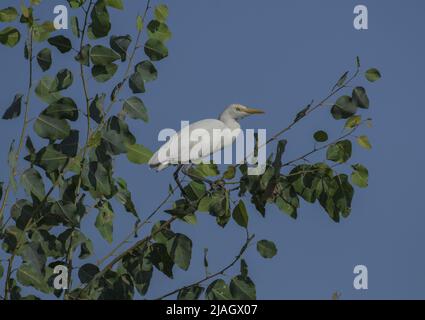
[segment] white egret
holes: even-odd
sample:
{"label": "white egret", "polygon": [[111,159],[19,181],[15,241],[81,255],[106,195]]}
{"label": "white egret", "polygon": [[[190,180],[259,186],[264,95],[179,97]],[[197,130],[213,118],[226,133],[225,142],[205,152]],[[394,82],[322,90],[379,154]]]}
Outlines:
{"label": "white egret", "polygon": [[[210,156],[215,153],[232,144],[241,131],[241,127],[238,120],[253,114],[262,114],[264,111],[247,107],[239,104],[232,104],[225,109],[221,114],[218,119],[206,119],[190,124],[179,132],[170,137],[170,139],[158,149],[149,161],[150,168],[160,171],[171,165],[178,165],[177,169],[173,175],[180,189],[184,192],[178,179],[178,174],[184,164],[193,163],[198,163],[203,159]],[[217,132],[222,132],[221,135],[224,139],[212,139]],[[196,139],[188,138],[194,135],[198,138]],[[184,139],[187,139],[187,143],[184,143]]]}

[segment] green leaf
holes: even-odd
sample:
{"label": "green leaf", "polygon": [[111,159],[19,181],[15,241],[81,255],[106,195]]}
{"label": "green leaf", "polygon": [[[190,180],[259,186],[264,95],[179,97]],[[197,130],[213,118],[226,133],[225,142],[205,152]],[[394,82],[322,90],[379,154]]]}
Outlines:
{"label": "green leaf", "polygon": [[144,164],[148,162],[152,156],[153,154],[151,151],[142,145],[138,144],[134,144],[130,145],[127,145],[127,157],[130,162],[137,164]]}
{"label": "green leaf", "polygon": [[14,151],[14,146],[15,140],[13,140],[10,144],[8,155],[9,174],[10,183],[12,187],[15,192],[17,191],[17,184],[15,175],[16,175],[18,157],[16,151],[15,149]]}
{"label": "green leaf", "polygon": [[223,174],[223,179],[225,179],[230,180],[234,178],[236,173],[236,169],[235,166],[230,166],[232,165],[228,166],[226,170]]}
{"label": "green leaf", "polygon": [[3,115],[2,119],[3,119],[7,120],[16,118],[20,116],[21,112],[21,106],[23,95],[21,94],[16,94],[12,103]]}
{"label": "green leaf", "polygon": [[41,114],[54,118],[59,119],[67,119],[75,122],[78,118],[78,111],[77,106],[73,99],[65,97],[50,104]]}
{"label": "green leaf", "polygon": [[33,27],[33,38],[35,42],[42,42],[48,39],[49,38],[51,33],[56,30],[53,24],[54,23],[50,21],[46,21],[40,24],[34,23]]}
{"label": "green leaf", "polygon": [[93,244],[91,240],[90,239],[86,239],[85,241],[81,243],[80,248],[80,253],[78,257],[80,259],[85,259],[93,255]]}
{"label": "green leaf", "polygon": [[61,69],[57,74],[52,85],[54,89],[52,90],[55,92],[65,90],[69,88],[72,85],[73,81],[73,76],[71,71],[67,69]]}
{"label": "green leaf", "polygon": [[147,110],[142,100],[135,96],[129,98],[124,102],[123,107],[124,112],[131,118],[134,119],[139,119],[145,121],[143,122],[148,122],[149,118],[148,117]]}
{"label": "green leaf", "polygon": [[344,126],[345,128],[352,129],[360,125],[362,119],[360,115],[355,115],[349,118],[348,118]]}
{"label": "green leaf", "polygon": [[123,204],[126,210],[126,211],[132,213],[138,220],[139,218],[135,206],[132,200],[131,193],[127,188],[127,184],[124,179],[120,178],[117,178],[117,188],[118,190],[116,194],[115,193],[115,198],[122,204]]}
{"label": "green leaf", "polygon": [[189,171],[190,175],[196,176],[202,178],[211,177],[219,175],[220,173],[216,164],[212,164],[202,163],[201,164],[194,166],[196,167],[191,167]]}
{"label": "green leaf", "polygon": [[101,45],[97,45],[92,48],[90,52],[90,56],[91,60],[94,65],[102,65],[104,66],[109,65],[113,62],[121,58],[120,55],[111,49],[103,46]]}
{"label": "green leaf", "polygon": [[95,122],[99,124],[102,120],[104,116],[103,106],[106,95],[104,94],[100,95],[99,97],[98,93],[92,101],[89,107],[90,116]]}
{"label": "green leaf", "polygon": [[139,32],[141,32],[143,29],[143,18],[139,15],[138,15],[136,20],[137,30]]}
{"label": "green leaf", "polygon": [[168,55],[168,50],[165,46],[160,40],[154,39],[150,39],[145,43],[144,50],[145,52],[148,57],[153,61],[158,61],[163,59],[167,57]]}
{"label": "green leaf", "polygon": [[[16,227],[17,227],[22,230],[25,230],[25,227],[30,220],[33,216],[33,212],[34,210],[31,204],[32,203],[27,200],[22,199],[17,201],[16,202],[11,208],[10,211],[10,215],[12,219],[16,222]],[[32,240],[35,241],[34,237],[32,237]]]}
{"label": "green leaf", "polygon": [[150,61],[146,60],[139,63],[135,66],[135,71],[140,74],[144,82],[149,82],[157,79],[158,73],[155,67]]}
{"label": "green leaf", "polygon": [[366,79],[371,82],[374,82],[380,79],[381,78],[381,74],[379,70],[375,68],[370,68],[372,69],[368,69],[365,74]]}
{"label": "green leaf", "polygon": [[169,225],[165,225],[167,221],[161,220],[154,224],[154,225],[151,230],[151,234],[154,240],[158,243],[160,243],[166,245],[167,241],[174,237],[175,233],[171,230]]}
{"label": "green leaf", "polygon": [[328,140],[328,134],[324,131],[320,130],[320,131],[315,132],[313,138],[314,136],[314,139],[318,142],[324,142]]}
{"label": "green leaf", "polygon": [[357,107],[366,109],[369,108],[369,99],[366,93],[366,90],[362,87],[357,87],[353,89],[352,96],[352,100],[353,102]]}
{"label": "green leaf", "polygon": [[243,277],[240,275],[233,278],[232,279],[230,283],[230,292],[232,296],[233,299],[238,300],[255,300],[256,298],[256,290],[255,285],[249,277]]}
{"label": "green leaf", "polygon": [[68,156],[62,153],[58,145],[49,145],[46,147],[44,147],[38,151],[36,155],[36,159],[34,159],[34,163],[41,167],[48,173],[55,171],[62,168],[67,162]]}
{"label": "green leaf", "polygon": [[361,188],[366,188],[368,185],[368,170],[367,168],[360,164],[354,164],[356,165],[352,165],[353,171],[351,175],[351,179],[354,184]]}
{"label": "green leaf", "polygon": [[73,202],[67,203],[63,201],[56,201],[53,205],[51,209],[51,211],[54,215],[59,217],[63,219],[68,223],[69,221],[69,225],[73,227],[77,227],[79,224],[79,222],[77,214],[77,207]]}
{"label": "green leaf", "polygon": [[142,77],[140,73],[136,72],[132,74],[129,80],[129,86],[133,93],[135,94],[140,93],[144,93],[145,91],[144,82]]}
{"label": "green leaf", "polygon": [[67,121],[63,119],[59,119],[48,116],[41,114],[37,119],[34,124],[34,130],[40,137],[51,140],[63,139],[67,137],[70,133],[70,127]]}
{"label": "green leaf", "polygon": [[20,33],[16,28],[12,27],[7,27],[0,31],[0,43],[9,47],[13,47],[17,45],[20,39]]}
{"label": "green leaf", "polygon": [[327,160],[334,161],[334,162],[343,163],[347,161],[351,157],[352,151],[352,145],[350,140],[343,140],[329,146],[327,150]]}
{"label": "green leaf", "polygon": [[34,231],[31,237],[31,240],[40,244],[43,252],[45,253],[46,257],[60,258],[61,256],[65,254],[65,250],[63,244],[59,241],[57,237],[51,234],[46,230],[38,230]]}
{"label": "green leaf", "polygon": [[88,263],[80,267],[78,271],[78,276],[81,282],[81,283],[85,284],[90,282],[95,276],[96,274],[100,272],[99,268],[96,265]]}
{"label": "green leaf", "polygon": [[240,272],[242,277],[247,277],[248,275],[248,266],[245,260],[243,259],[241,259],[240,266]]}
{"label": "green leaf", "polygon": [[44,200],[45,192],[45,187],[41,176],[38,172],[38,171],[33,168],[29,168],[22,174],[21,179],[21,183],[23,187],[28,195],[36,198],[40,201]]}
{"label": "green leaf", "polygon": [[45,266],[45,264],[47,260],[44,252],[40,244],[36,242],[32,241],[32,242],[24,244],[24,245],[20,247],[19,253],[22,257],[23,261],[28,263],[35,267],[35,269],[41,273],[42,273]]}
{"label": "green leaf", "polygon": [[92,21],[88,28],[88,34],[91,39],[96,39],[106,37],[111,29],[110,17],[106,6],[106,2],[103,0],[98,0],[92,10],[90,14]]}
{"label": "green leaf", "polygon": [[90,66],[90,58],[89,60],[91,46],[92,45],[88,44],[84,46],[83,46],[81,50],[81,51],[73,58],[81,64],[86,66]]}
{"label": "green leaf", "polygon": [[85,2],[87,0],[67,0],[70,5],[71,8],[78,8],[82,6]]}
{"label": "green leaf", "polygon": [[361,135],[363,136],[359,136],[357,139],[358,144],[363,148],[369,150],[373,147],[372,146],[369,141],[368,137],[365,135]]}
{"label": "green leaf", "polygon": [[74,36],[78,38],[80,38],[80,33],[78,17],[74,16],[72,16],[71,19],[71,30]]}
{"label": "green leaf", "polygon": [[167,25],[156,20],[152,20],[148,25],[147,27],[149,39],[156,39],[162,42],[165,42],[169,40],[172,36],[172,34]]}
{"label": "green leaf", "polygon": [[115,74],[118,68],[117,64],[112,63],[111,64],[105,65],[97,65],[93,66],[92,70],[92,74],[96,81],[103,83],[111,79]]}
{"label": "green leaf", "polygon": [[[299,201],[297,196],[294,190],[290,184],[286,183],[277,185],[282,189],[279,195],[276,197],[275,202],[280,211],[287,213],[291,218],[296,219],[297,217],[297,209],[299,205]],[[315,195],[310,189],[303,186],[300,191],[302,198],[306,197],[308,202],[310,200],[316,200]],[[303,181],[303,178],[299,177],[298,181]]]}
{"label": "green leaf", "polygon": [[345,95],[337,99],[336,103],[335,103],[331,109],[331,113],[334,118],[336,120],[349,118],[357,112],[357,108],[355,104],[353,102],[351,97]]}
{"label": "green leaf", "polygon": [[31,286],[45,293],[49,293],[51,290],[48,285],[44,278],[43,274],[37,270],[33,265],[28,263],[24,263],[18,268],[17,273],[17,279],[22,285],[27,286]]}
{"label": "green leaf", "polygon": [[37,55],[37,61],[39,65],[43,71],[47,71],[51,66],[52,62],[52,58],[50,49],[46,48],[44,49],[42,49]]}
{"label": "green leaf", "polygon": [[167,5],[164,4],[160,4],[155,7],[154,15],[157,21],[164,22],[167,20],[169,13],[169,11]]}
{"label": "green leaf", "polygon": [[5,252],[10,253],[14,252],[16,248],[18,241],[22,241],[27,239],[24,232],[15,226],[8,226],[3,232],[2,247]]}
{"label": "green leaf", "polygon": [[148,257],[147,257],[156,268],[170,278],[173,278],[173,274],[172,270],[173,266],[173,262],[169,255],[168,255],[166,246],[162,244],[156,243],[152,244],[149,249]]}
{"label": "green leaf", "polygon": [[351,211],[351,204],[354,193],[354,189],[348,181],[348,176],[345,174],[341,174],[334,177],[334,180],[336,184],[337,188],[333,197],[334,202],[337,209],[341,212],[343,217],[347,218]]}
{"label": "green leaf", "polygon": [[105,202],[101,205],[97,207],[99,211],[98,215],[95,222],[95,225],[98,230],[104,239],[110,243],[112,243],[113,239],[113,227],[114,213],[112,207],[109,202]]}
{"label": "green leaf", "polygon": [[3,276],[4,272],[4,268],[2,264],[1,263],[0,261],[0,280]]}
{"label": "green leaf", "polygon": [[192,254],[192,241],[188,237],[183,234],[177,233],[172,238],[167,241],[166,245],[168,254],[177,266],[184,270],[188,270]]}
{"label": "green leaf", "polygon": [[282,157],[284,153],[286,148],[287,140],[283,139],[278,142],[276,151],[276,155],[272,165],[273,165],[274,172],[274,176],[277,177],[280,175],[280,172],[282,164]]}
{"label": "green leaf", "polygon": [[107,5],[116,9],[122,10],[123,8],[124,10],[124,6],[122,0],[105,0]]}
{"label": "green leaf", "polygon": [[110,41],[110,45],[113,50],[121,56],[121,61],[125,61],[127,57],[127,50],[132,40],[130,35],[127,35],[123,36],[111,36]]}
{"label": "green leaf", "polygon": [[55,80],[48,76],[44,76],[39,82],[35,88],[35,92],[38,98],[44,102],[49,104],[54,102],[60,99],[61,95],[57,92],[56,91],[56,84]]}
{"label": "green leaf", "polygon": [[204,290],[204,288],[198,285],[194,285],[194,286],[184,288],[179,291],[177,296],[177,300],[198,300],[200,296],[203,292]]}
{"label": "green leaf", "polygon": [[123,266],[129,273],[132,276],[134,284],[137,290],[141,295],[145,295],[148,290],[152,276],[153,271],[153,267],[151,262],[148,258],[148,250],[144,249],[143,248],[142,252],[139,251],[137,256],[132,256],[128,255],[123,258]]}
{"label": "green leaf", "polygon": [[206,299],[211,300],[231,300],[232,296],[229,288],[225,281],[221,279],[220,279],[213,281],[207,288],[205,294]]}
{"label": "green leaf", "polygon": [[123,153],[127,153],[128,146],[135,144],[136,140],[134,136],[129,130],[128,125],[122,120],[115,116],[110,117],[106,124],[106,128],[103,132],[102,137],[107,143],[110,150],[115,155]]}
{"label": "green leaf", "polygon": [[77,130],[71,130],[69,135],[58,145],[58,147],[61,152],[69,157],[76,157],[77,155],[78,150],[79,146],[79,131]]}
{"label": "green leaf", "polygon": [[94,159],[94,161],[84,163],[82,175],[83,177],[83,183],[89,190],[92,197],[98,199],[103,199],[105,198],[110,199],[114,195],[115,189],[113,182],[111,169],[110,164],[106,163],[103,165],[98,159]]}
{"label": "green leaf", "polygon": [[238,204],[234,209],[232,214],[233,218],[237,224],[244,228],[247,228],[248,226],[249,217],[244,203],[241,199]]}
{"label": "green leaf", "polygon": [[342,76],[339,79],[335,85],[333,89],[337,88],[338,87],[342,87],[345,83],[347,79],[349,72],[347,71],[345,72],[344,72]]}
{"label": "green leaf", "polygon": [[11,22],[15,20],[17,18],[18,14],[17,10],[13,7],[6,7],[8,8],[1,9],[0,12],[0,22]]}
{"label": "green leaf", "polygon": [[68,38],[61,35],[57,35],[59,36],[55,36],[48,39],[48,43],[57,48],[61,53],[65,53],[69,52],[72,48],[72,46],[71,42]]}
{"label": "green leaf", "polygon": [[275,245],[272,241],[266,240],[261,240],[257,242],[257,250],[262,257],[265,258],[269,259],[274,257],[277,253],[277,249]]}

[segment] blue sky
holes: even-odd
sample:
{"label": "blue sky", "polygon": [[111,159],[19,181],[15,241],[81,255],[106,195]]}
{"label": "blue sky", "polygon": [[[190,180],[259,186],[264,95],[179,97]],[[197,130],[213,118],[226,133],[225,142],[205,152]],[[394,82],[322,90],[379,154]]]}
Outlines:
{"label": "blue sky", "polygon": [[[265,220],[250,206],[250,231],[256,234],[256,240],[267,239],[274,241],[279,249],[278,255],[270,260],[261,259],[253,245],[246,255],[250,275],[256,284],[258,299],[329,299],[334,291],[342,292],[342,299],[425,299],[424,211],[423,192],[425,153],[423,140],[425,109],[423,105],[425,43],[423,39],[425,3],[419,0],[399,1],[304,0],[290,1],[266,0],[188,0],[183,1],[162,1],[170,7],[169,25],[174,34],[169,44],[170,57],[158,64],[159,79],[148,86],[148,91],[143,97],[151,119],[148,124],[130,123],[139,142],[153,150],[158,147],[157,134],[163,128],[178,128],[181,120],[194,121],[205,118],[216,118],[229,103],[240,103],[266,110],[265,116],[248,118],[241,124],[247,128],[266,128],[269,135],[286,126],[301,107],[324,96],[343,72],[355,67],[355,56],[360,56],[363,67],[379,67],[384,78],[375,84],[359,82],[367,87],[371,103],[368,115],[373,118],[373,128],[366,130],[374,149],[367,151],[355,147],[352,163],[362,162],[370,172],[369,188],[356,191],[351,216],[336,225],[319,206],[302,203],[298,219],[294,221],[269,205]],[[244,231],[233,222],[221,230],[210,216],[199,213],[197,226],[176,223],[175,229],[188,234],[194,242],[192,263],[188,273],[175,269],[175,280],[171,282],[156,271],[148,297],[154,297],[203,277],[204,271],[202,264],[203,248],[208,246],[211,271],[219,269],[230,261],[238,251],[244,239]],[[127,180],[137,207],[142,217],[146,217],[163,198],[172,179],[172,169],[157,174],[144,166],[130,165],[124,157],[117,161],[117,174]],[[23,92],[26,87],[26,68],[23,63],[21,46],[16,49],[1,47],[0,56],[0,106],[6,109],[16,92]],[[324,108],[286,135],[289,142],[285,158],[290,159],[312,148],[311,136],[316,130],[323,129],[336,136],[343,124],[331,121],[328,108]],[[133,30],[136,13],[144,8],[144,1],[127,1],[126,12],[113,11],[114,34],[126,34]],[[0,154],[1,167],[5,169],[9,142],[19,134],[16,121],[2,121],[0,128],[2,143]],[[93,211],[83,226],[94,242],[98,257],[104,255],[110,248],[93,227],[96,215]],[[366,4],[369,10],[369,31],[358,31],[353,28],[353,8],[359,4]],[[353,267],[359,264],[367,265],[369,272],[369,289],[358,291],[353,288]],[[114,237],[116,243],[133,227],[131,216],[117,209]],[[53,74],[66,63],[73,64],[72,54],[62,55],[55,53],[53,66],[48,74]],[[66,1],[45,1],[42,7],[44,20],[53,18],[53,5]],[[42,110],[43,105],[34,99],[31,107],[35,116]],[[77,83],[69,92],[70,96],[79,96],[81,88]],[[14,5],[16,1],[4,0],[1,6]],[[7,171],[3,169],[0,180],[7,179]],[[98,89],[110,91],[112,83]],[[236,266],[228,276],[239,272]],[[34,76],[41,78],[39,69]]]}

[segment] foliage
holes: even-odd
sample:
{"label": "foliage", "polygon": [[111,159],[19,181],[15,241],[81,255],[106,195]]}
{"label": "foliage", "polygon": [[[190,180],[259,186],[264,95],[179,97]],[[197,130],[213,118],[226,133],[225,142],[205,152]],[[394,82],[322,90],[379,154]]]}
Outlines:
{"label": "foliage", "polygon": [[[360,75],[360,60],[353,75],[347,71],[341,76],[327,98],[315,105],[311,103],[297,114],[292,123],[272,138],[268,143],[277,142],[276,152],[269,157],[265,172],[257,176],[247,175],[247,164],[226,167],[222,172],[214,165],[201,164],[191,169],[191,180],[184,187],[184,197],[179,197],[172,186],[164,202],[151,214],[142,220],[125,180],[115,175],[114,159],[124,154],[130,162],[143,165],[153,154],[134,137],[128,118],[149,122],[148,109],[140,96],[147,91],[147,84],[159,78],[157,64],[168,56],[167,42],[172,34],[167,24],[168,8],[164,4],[151,8],[149,0],[143,15],[135,16],[133,34],[113,35],[111,16],[115,10],[124,10],[124,0],[67,0],[74,13],[71,22],[73,37],[57,34],[50,21],[42,22],[36,16],[38,1],[32,0],[28,6],[0,8],[0,22],[7,24],[0,32],[0,43],[6,47],[16,47],[25,33],[24,58],[28,66],[29,89],[26,95],[17,92],[2,117],[4,121],[22,120],[23,126],[17,143],[10,143],[8,161],[10,168],[6,183],[0,182],[0,227],[1,249],[8,258],[0,263],[0,279],[4,285],[3,299],[33,299],[37,296],[22,296],[21,287],[30,287],[42,293],[66,299],[133,299],[136,292],[142,296],[148,293],[154,271],[173,279],[175,266],[185,271],[190,267],[193,247],[192,240],[186,235],[173,230],[173,222],[177,220],[194,224],[198,212],[208,212],[223,229],[232,220],[246,230],[246,238],[238,255],[226,266],[214,273],[208,271],[207,249],[203,260],[207,275],[197,282],[164,294],[161,298],[174,295],[179,299],[256,299],[256,287],[248,272],[248,263],[242,258],[254,236],[249,233],[250,202],[263,217],[271,204],[295,220],[302,202],[319,203],[334,222],[349,216],[354,192],[353,184],[362,188],[367,187],[369,172],[363,164],[349,164],[354,152],[352,140],[368,150],[372,147],[366,135],[354,136],[354,132],[370,119],[363,120],[360,111],[365,112],[370,104],[365,87],[357,86],[348,93],[349,85]],[[334,119],[346,119],[341,136],[332,139],[324,129],[314,133],[313,149],[287,163],[282,161],[288,141],[277,138],[332,98],[336,99],[330,111]],[[95,225],[106,244],[113,241],[114,218],[120,207],[134,217],[134,231],[109,254],[95,264],[83,262],[89,257],[95,258],[92,241],[86,235],[81,223],[90,215],[96,214]],[[79,283],[71,271],[67,290],[53,289],[54,268],[61,264],[77,271]],[[168,220],[158,220],[149,233],[128,248],[123,248],[154,216],[164,211]],[[257,242],[257,250],[262,257],[271,259],[279,252],[271,240],[264,239]],[[66,55],[68,63],[55,74],[48,72],[60,55]],[[78,81],[82,83],[82,94],[76,97],[67,97],[67,90]],[[240,272],[226,281],[223,273],[232,267],[240,261]],[[368,69],[364,77],[372,83],[382,76],[377,69]],[[26,194],[9,207],[10,194],[21,190]],[[43,104],[45,108],[30,121],[33,104]],[[307,158],[316,153],[324,156],[323,162],[311,163]],[[108,83],[112,89],[109,93],[99,91],[99,83]],[[351,169],[351,175],[336,171],[336,167],[344,165]],[[133,94],[124,98],[121,91],[127,85]],[[175,202],[167,210],[161,211],[171,197]],[[37,67],[44,75],[39,79],[33,79]],[[78,120],[86,124],[85,130],[78,130]],[[212,178],[211,189],[201,178]],[[120,103],[122,108],[114,114],[112,107]],[[121,68],[125,74],[120,80],[116,75]],[[31,121],[34,135],[28,136]],[[142,61],[135,61],[137,57],[144,54]],[[33,103],[34,94],[39,101]]]}

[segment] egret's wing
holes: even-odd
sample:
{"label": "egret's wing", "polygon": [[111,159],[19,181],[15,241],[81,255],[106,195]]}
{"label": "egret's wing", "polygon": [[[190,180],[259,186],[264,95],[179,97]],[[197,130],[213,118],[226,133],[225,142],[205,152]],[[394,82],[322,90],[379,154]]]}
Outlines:
{"label": "egret's wing", "polygon": [[[213,139],[214,133],[213,135],[214,130],[221,130],[228,129],[222,121],[215,119],[206,119],[191,124],[174,135],[154,154],[149,162],[150,166],[162,169],[170,164],[193,162],[204,158],[218,151],[231,144],[234,139],[225,141],[225,143],[221,140]],[[193,141],[189,137],[195,138]]]}

